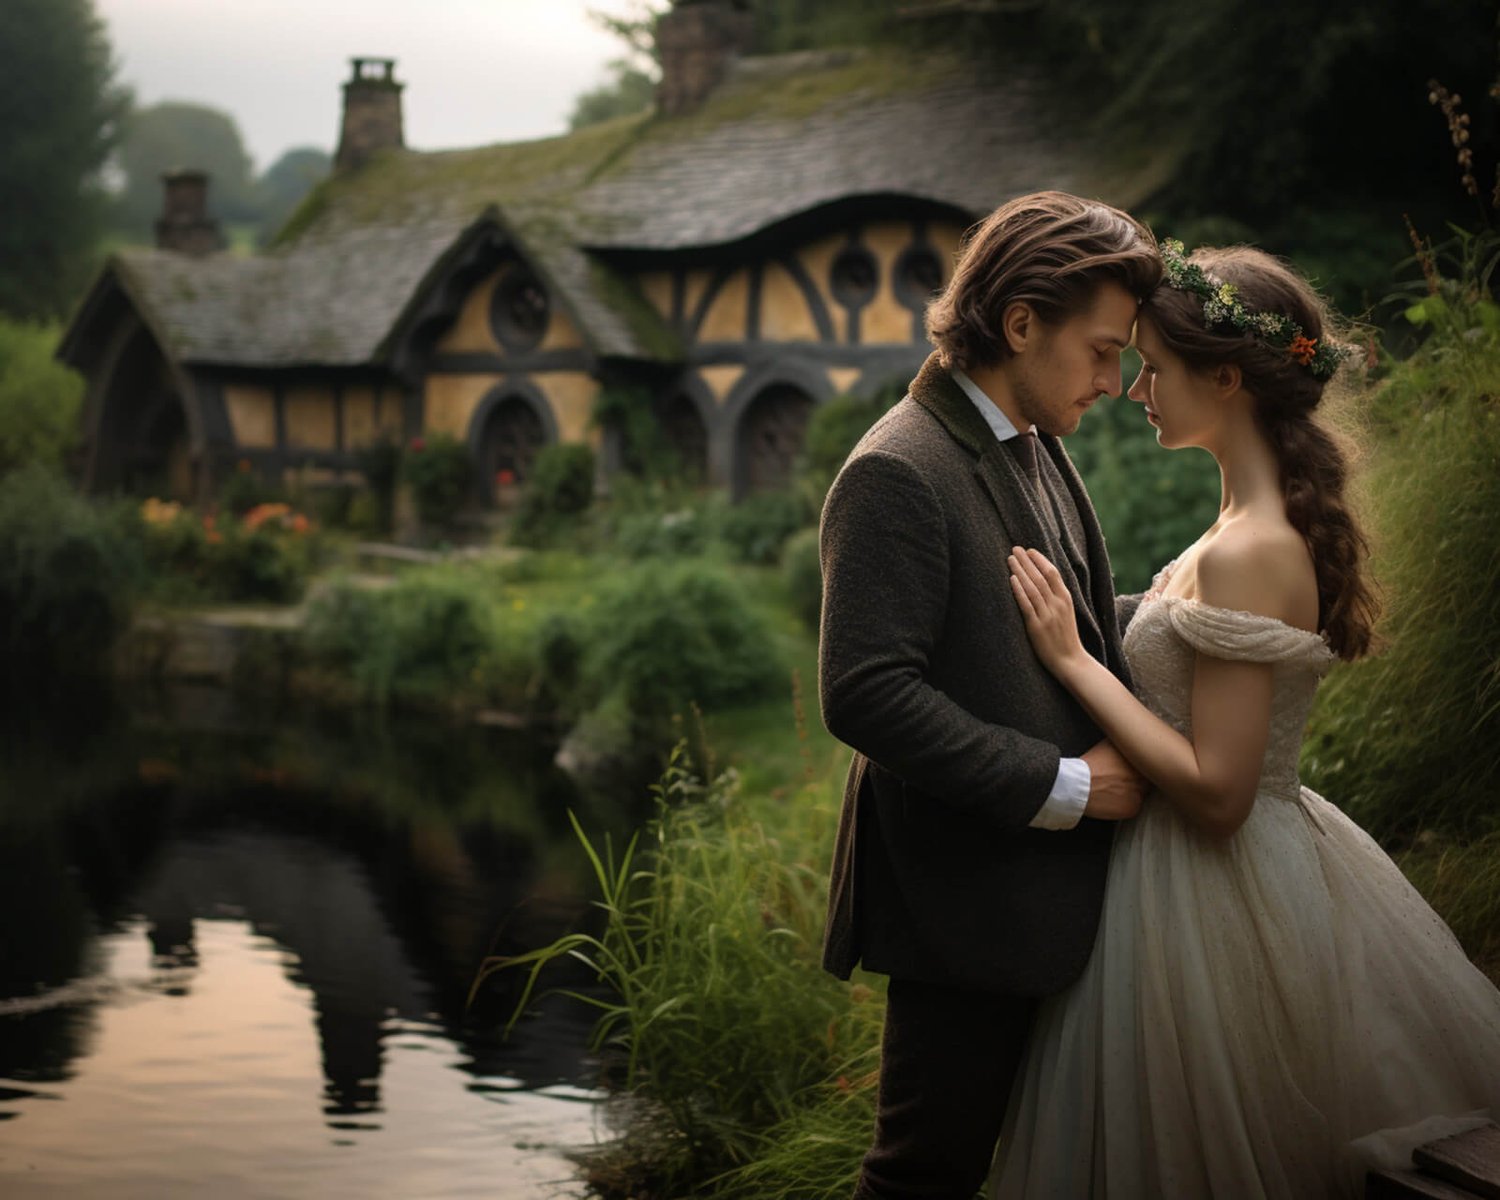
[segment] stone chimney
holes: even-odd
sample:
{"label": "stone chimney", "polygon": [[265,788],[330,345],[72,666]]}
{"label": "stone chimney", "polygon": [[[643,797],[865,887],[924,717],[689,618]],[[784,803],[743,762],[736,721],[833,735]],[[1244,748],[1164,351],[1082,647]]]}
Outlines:
{"label": "stone chimney", "polygon": [[156,244],[158,248],[198,256],[212,253],[225,247],[218,223],[207,214],[208,173],[198,170],[176,170],[162,175],[164,190],[163,213],[155,223]]}
{"label": "stone chimney", "polygon": [[343,86],[344,98],[341,134],[334,164],[335,172],[356,169],[378,151],[404,146],[401,94],[403,86],[393,78],[395,59],[377,58],[352,58],[353,75]]}
{"label": "stone chimney", "polygon": [[660,17],[656,31],[656,44],[662,72],[656,93],[658,111],[667,116],[692,112],[723,79],[734,59],[752,45],[755,18],[742,0],[678,0],[671,10]]}

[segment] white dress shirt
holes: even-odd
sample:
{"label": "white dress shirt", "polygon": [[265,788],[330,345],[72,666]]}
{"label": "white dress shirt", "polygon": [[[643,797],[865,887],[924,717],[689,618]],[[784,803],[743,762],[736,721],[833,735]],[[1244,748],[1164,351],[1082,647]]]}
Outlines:
{"label": "white dress shirt", "polygon": [[[1032,828],[1063,830],[1075,827],[1082,815],[1087,802],[1091,781],[1090,769],[1084,759],[1064,757],[1060,761],[1057,776],[1050,794],[1038,812],[1029,823]],[[960,369],[954,368],[950,375],[972,402],[998,440],[1003,442],[1017,436],[1018,431],[996,404]]]}

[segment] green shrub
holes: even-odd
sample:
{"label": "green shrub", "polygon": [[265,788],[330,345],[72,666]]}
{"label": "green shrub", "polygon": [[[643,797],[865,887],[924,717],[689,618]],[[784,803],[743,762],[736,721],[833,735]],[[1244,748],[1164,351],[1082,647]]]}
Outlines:
{"label": "green shrub", "polygon": [[633,711],[666,716],[694,702],[705,708],[722,707],[762,697],[781,679],[770,631],[721,569],[696,561],[676,563],[647,562],[632,568],[602,587],[590,615],[585,678],[595,698],[622,691]]}
{"label": "green shrub", "polygon": [[447,433],[434,433],[412,439],[401,459],[400,476],[410,487],[419,517],[423,522],[441,528],[450,527],[470,495],[474,466],[467,444]]}
{"label": "green shrub", "polygon": [[792,535],[785,545],[782,557],[782,569],[788,594],[795,611],[811,629],[818,630],[820,622],[822,597],[822,581],[819,551],[819,532],[817,528],[809,528]]}
{"label": "green shrub", "polygon": [[120,537],[121,524],[73,492],[63,478],[35,463],[0,477],[0,638],[8,679],[13,682],[103,673],[110,648],[128,620],[130,599],[140,568],[128,539]]}
{"label": "green shrub", "polygon": [[700,508],[684,508],[669,512],[651,511],[624,514],[616,520],[612,542],[614,548],[630,558],[660,557],[665,558],[702,555],[711,545],[713,534],[713,520]]}
{"label": "green shrub", "polygon": [[307,634],[309,647],[329,665],[348,671],[361,694],[381,705],[398,696],[445,697],[459,691],[480,692],[496,658],[497,630],[489,603],[473,584],[452,573],[429,571],[408,575],[391,588],[369,593],[347,582],[334,584],[319,594],[308,607]]}
{"label": "green shrub", "polygon": [[850,452],[872,425],[901,398],[905,390],[905,383],[893,382],[879,389],[869,400],[847,395],[836,397],[814,409],[809,419],[805,434],[801,469],[820,502]]}
{"label": "green shrub", "polygon": [[356,449],[355,461],[374,500],[373,510],[363,507],[357,517],[351,512],[351,522],[363,527],[367,522],[372,532],[383,534],[390,531],[393,519],[395,491],[401,474],[401,446],[391,434],[383,434]]}
{"label": "green shrub", "polygon": [[300,599],[318,555],[310,521],[283,503],[260,504],[238,517],[228,513],[202,515],[175,502],[165,502],[152,498],[142,503],[128,529],[137,542],[147,571],[147,590],[158,600],[169,602],[255,602],[290,603]]}
{"label": "green shrub", "polygon": [[536,547],[552,544],[574,529],[580,516],[593,504],[595,467],[593,450],[584,444],[553,444],[542,449],[537,455],[512,532],[512,539],[519,544]]}
{"label": "green shrub", "polygon": [[286,497],[283,489],[276,483],[263,477],[248,460],[241,460],[220,486],[218,496],[219,510],[237,516],[241,516],[260,505],[284,501]]}
{"label": "green shrub", "polygon": [[60,470],[78,439],[78,425],[85,384],[81,377],[53,359],[59,332],[53,327],[0,321],[0,475],[31,463]]}
{"label": "green shrub", "polygon": [[815,520],[815,515],[806,500],[796,493],[783,491],[752,495],[724,510],[719,523],[719,535],[736,559],[743,562],[769,564],[779,561],[782,547],[790,535]]}

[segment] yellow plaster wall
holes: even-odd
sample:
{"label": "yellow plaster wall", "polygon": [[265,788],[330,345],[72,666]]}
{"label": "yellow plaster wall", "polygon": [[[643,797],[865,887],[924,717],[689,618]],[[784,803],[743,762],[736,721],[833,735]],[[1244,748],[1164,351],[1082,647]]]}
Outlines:
{"label": "yellow plaster wall", "polygon": [[474,411],[484,397],[502,378],[496,375],[443,375],[428,375],[425,383],[423,421],[424,430],[448,433],[461,439],[466,437]]}
{"label": "yellow plaster wall", "polygon": [[[370,386],[345,387],[344,396],[344,448],[352,450],[372,443],[383,434],[400,434],[402,427],[402,401],[400,391],[395,388],[378,389]],[[377,414],[377,395],[380,400]]]}
{"label": "yellow plaster wall", "polygon": [[224,400],[237,446],[244,448],[274,448],[276,444],[276,431],[274,394],[270,388],[238,384],[226,384],[224,388]]}
{"label": "yellow plaster wall", "polygon": [[492,295],[501,272],[497,270],[472,288],[466,298],[454,323],[438,342],[436,348],[438,352],[481,352],[499,354],[502,350],[490,327],[489,312]]}
{"label": "yellow plaster wall", "polygon": [[866,226],[863,231],[863,242],[874,256],[879,266],[879,287],[875,296],[860,312],[860,343],[909,343],[912,339],[912,311],[897,300],[894,290],[894,269],[897,257],[912,244],[913,228],[909,222],[881,222]]}
{"label": "yellow plaster wall", "polygon": [[673,277],[671,271],[644,272],[634,278],[642,294],[663,319],[670,321],[672,316]]}
{"label": "yellow plaster wall", "polygon": [[861,374],[860,368],[849,367],[845,368],[829,368],[828,377],[832,386],[834,395],[845,395],[850,394],[851,390]]}
{"label": "yellow plaster wall", "polygon": [[830,282],[831,265],[835,257],[847,242],[847,236],[841,232],[804,246],[798,253],[798,258],[834,322],[836,332],[843,336],[842,306],[836,303],[832,296]]}
{"label": "yellow plaster wall", "polygon": [[930,224],[927,231],[928,240],[937,252],[942,266],[942,280],[945,285],[952,276],[954,263],[966,228],[952,223],[943,222]]}
{"label": "yellow plaster wall", "polygon": [[727,341],[744,341],[746,336],[749,288],[749,269],[740,269],[726,279],[711,303],[697,333],[697,341],[702,342]]}
{"label": "yellow plaster wall", "polygon": [[684,309],[685,319],[691,319],[712,278],[712,272],[706,269],[687,271],[684,281]]}
{"label": "yellow plaster wall", "polygon": [[537,349],[544,351],[581,348],[584,344],[581,334],[576,325],[554,296],[549,293],[550,307],[550,316],[543,338]]}
{"label": "yellow plaster wall", "polygon": [[819,341],[820,337],[815,319],[802,290],[789,272],[775,263],[770,263],[763,269],[761,295],[760,332],[762,339],[778,341]]}
{"label": "yellow plaster wall", "polygon": [[744,373],[745,367],[741,365],[703,366],[698,373],[707,385],[714,398],[716,405],[722,406],[726,397]]}
{"label": "yellow plaster wall", "polygon": [[303,385],[289,388],[284,392],[283,405],[287,447],[301,449],[334,450],[336,430],[334,393],[331,388]]}
{"label": "yellow plaster wall", "polygon": [[594,403],[600,388],[599,382],[584,372],[547,372],[534,374],[531,381],[543,392],[551,406],[561,443],[589,442],[598,443],[599,431],[590,427]]}

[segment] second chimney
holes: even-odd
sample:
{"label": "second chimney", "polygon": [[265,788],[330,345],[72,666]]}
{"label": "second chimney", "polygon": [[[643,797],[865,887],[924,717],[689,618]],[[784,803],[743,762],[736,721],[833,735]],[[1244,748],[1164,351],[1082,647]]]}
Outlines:
{"label": "second chimney", "polygon": [[394,79],[394,58],[352,58],[353,76],[343,85],[344,101],[340,139],[334,162],[335,172],[356,169],[378,151],[404,146],[401,94],[403,85]]}
{"label": "second chimney", "polygon": [[662,76],[656,89],[658,111],[670,117],[695,110],[724,77],[735,56],[749,48],[754,35],[754,17],[738,0],[680,0],[658,19],[656,41]]}
{"label": "second chimney", "polygon": [[163,211],[155,226],[156,244],[158,248],[199,256],[223,249],[224,243],[217,221],[209,217],[207,210],[208,174],[199,170],[176,170],[162,175],[164,190]]}

